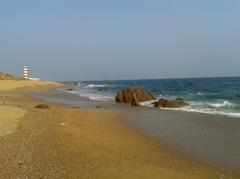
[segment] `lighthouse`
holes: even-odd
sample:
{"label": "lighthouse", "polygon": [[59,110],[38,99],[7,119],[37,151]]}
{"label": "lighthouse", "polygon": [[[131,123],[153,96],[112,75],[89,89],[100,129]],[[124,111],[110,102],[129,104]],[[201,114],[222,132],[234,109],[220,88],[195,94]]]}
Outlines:
{"label": "lighthouse", "polygon": [[26,64],[23,68],[23,75],[24,79],[29,80],[35,81],[39,81],[41,79],[38,77],[30,77],[29,74],[29,70],[27,65]]}
{"label": "lighthouse", "polygon": [[23,73],[24,79],[28,79],[28,66],[25,65],[23,68]]}

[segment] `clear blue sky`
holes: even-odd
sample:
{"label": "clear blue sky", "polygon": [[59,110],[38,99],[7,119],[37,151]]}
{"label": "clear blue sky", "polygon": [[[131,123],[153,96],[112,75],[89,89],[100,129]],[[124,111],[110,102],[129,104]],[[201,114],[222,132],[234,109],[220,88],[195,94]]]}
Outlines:
{"label": "clear blue sky", "polygon": [[0,5],[0,71],[21,75],[22,66],[26,64],[30,66],[31,73],[50,80],[71,80],[126,79],[161,78],[216,76],[240,76],[240,0],[118,0],[10,0],[1,0]]}

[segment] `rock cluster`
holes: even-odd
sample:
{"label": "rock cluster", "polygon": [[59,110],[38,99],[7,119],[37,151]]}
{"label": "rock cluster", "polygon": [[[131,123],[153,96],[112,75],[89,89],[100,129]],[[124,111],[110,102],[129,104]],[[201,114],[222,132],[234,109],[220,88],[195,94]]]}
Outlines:
{"label": "rock cluster", "polygon": [[120,91],[119,90],[115,98],[115,99],[117,103],[126,103],[132,106],[138,106],[140,102],[148,101],[152,100],[156,100],[156,98],[153,94],[149,92],[145,92],[143,89],[139,88],[128,88]]}
{"label": "rock cluster", "polygon": [[164,108],[176,108],[183,107],[189,105],[188,103],[184,102],[185,101],[181,98],[177,98],[176,100],[172,101],[171,101],[161,98],[160,100],[153,103],[154,105],[154,107],[158,107],[159,109],[159,107]]}

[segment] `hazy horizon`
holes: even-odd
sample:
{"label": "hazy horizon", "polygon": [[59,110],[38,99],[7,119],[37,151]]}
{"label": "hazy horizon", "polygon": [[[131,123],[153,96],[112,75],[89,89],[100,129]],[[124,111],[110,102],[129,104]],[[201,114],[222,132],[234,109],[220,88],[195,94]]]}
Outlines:
{"label": "hazy horizon", "polygon": [[56,80],[56,82],[96,82],[94,81],[99,82],[105,82],[110,81],[108,82],[115,81],[133,81],[150,80],[176,80],[180,79],[178,80],[185,79],[212,79],[217,78],[215,79],[222,78],[240,78],[240,76],[201,76],[199,77],[180,77],[164,78],[140,78],[142,79],[136,78],[120,79],[100,79],[84,80],[77,80],[79,79],[71,80]]}
{"label": "hazy horizon", "polygon": [[11,73],[17,75],[22,75],[22,69],[24,65],[29,65],[30,75],[39,76],[43,79],[59,81],[84,80],[108,80],[131,79],[150,79],[208,77],[240,76],[240,25],[238,21],[240,17],[240,1],[235,0],[229,1],[224,0],[212,1],[195,1],[185,0],[181,1],[173,0],[138,0],[128,1],[124,0],[120,2],[106,0],[100,1],[54,0],[50,2],[45,0],[40,2],[27,0],[19,1],[14,0],[10,1],[0,2],[0,56],[1,62],[0,71]]}

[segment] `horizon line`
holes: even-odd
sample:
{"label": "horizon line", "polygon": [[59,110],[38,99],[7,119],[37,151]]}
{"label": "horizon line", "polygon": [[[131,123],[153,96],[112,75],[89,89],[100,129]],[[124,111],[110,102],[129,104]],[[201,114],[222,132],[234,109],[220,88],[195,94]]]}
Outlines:
{"label": "horizon line", "polygon": [[175,77],[165,78],[138,78],[122,79],[114,79],[108,80],[110,79],[100,80],[76,80],[60,81],[56,81],[59,82],[77,82],[82,81],[86,82],[97,81],[127,81],[134,80],[138,81],[143,80],[167,80],[182,79],[196,79],[211,78],[239,78],[240,76],[240,75],[234,75],[230,76],[214,76],[198,77],[179,77],[173,78]]}

